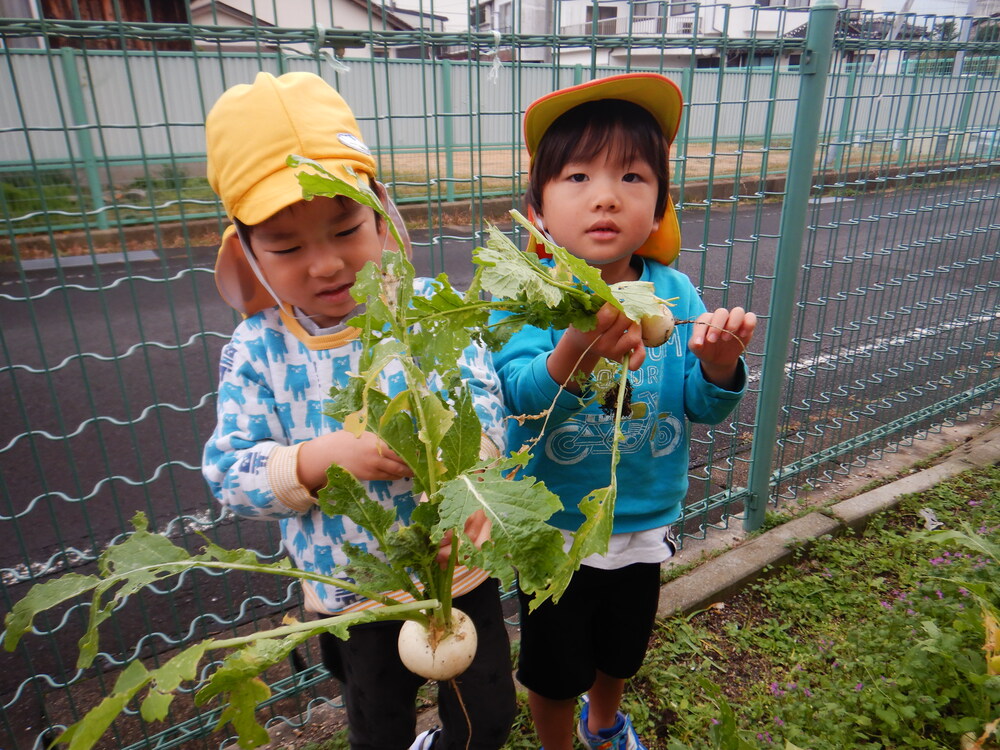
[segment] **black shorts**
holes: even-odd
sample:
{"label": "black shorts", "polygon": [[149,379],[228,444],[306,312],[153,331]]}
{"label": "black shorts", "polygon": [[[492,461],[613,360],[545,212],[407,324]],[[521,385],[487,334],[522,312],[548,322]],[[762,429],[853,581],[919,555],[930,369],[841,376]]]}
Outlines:
{"label": "black shorts", "polygon": [[[414,740],[417,690],[426,680],[406,670],[400,661],[396,644],[401,623],[397,621],[381,621],[351,627],[349,640],[343,641],[328,633],[319,635],[323,661],[329,672],[344,684],[343,693],[348,716],[349,742],[352,750],[399,750],[407,748]],[[497,581],[488,579],[472,591],[453,600],[453,605],[467,614],[476,626],[478,647],[474,661],[466,671],[455,679],[460,695],[447,683],[438,683],[438,709],[442,731],[433,745],[442,750],[495,750],[503,746],[510,731],[516,710],[515,695],[510,662],[510,647],[502,612]],[[471,740],[468,725],[472,725]]]}
{"label": "black shorts", "polygon": [[660,582],[660,565],[655,563],[637,563],[620,569],[604,570],[583,566],[577,571],[558,604],[547,601],[533,612],[528,612],[528,597],[519,591],[521,606],[521,630],[518,680],[530,690],[546,698],[557,700],[572,699],[590,689],[598,671],[615,678],[627,679],[638,671],[644,660],[658,605]]}

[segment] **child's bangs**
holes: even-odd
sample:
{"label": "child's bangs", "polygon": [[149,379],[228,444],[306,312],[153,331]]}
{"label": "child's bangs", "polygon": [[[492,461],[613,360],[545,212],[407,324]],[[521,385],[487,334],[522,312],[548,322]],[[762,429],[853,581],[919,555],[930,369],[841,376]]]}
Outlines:
{"label": "child's bangs", "polygon": [[568,161],[589,160],[596,154],[605,152],[609,161],[628,166],[639,160],[652,164],[656,156],[650,148],[652,143],[626,128],[625,123],[612,121],[603,127],[592,122],[574,143]]}

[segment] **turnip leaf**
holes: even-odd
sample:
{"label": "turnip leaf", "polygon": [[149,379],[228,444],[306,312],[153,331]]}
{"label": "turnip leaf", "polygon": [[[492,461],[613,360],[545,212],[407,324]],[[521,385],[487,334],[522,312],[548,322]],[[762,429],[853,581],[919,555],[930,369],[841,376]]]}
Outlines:
{"label": "turnip leaf", "polygon": [[403,241],[391,219],[375,192],[366,185],[353,185],[327,171],[318,161],[301,156],[291,155],[285,160],[288,167],[308,166],[315,170],[318,174],[311,174],[307,172],[298,172],[297,177],[303,191],[303,197],[307,200],[315,196],[335,197],[344,196],[362,205],[371,207],[384,218],[400,250],[404,247]]}
{"label": "turnip leaf", "polygon": [[463,388],[451,405],[454,418],[451,426],[441,439],[442,459],[447,469],[449,477],[453,477],[468,469],[477,462],[482,441],[482,427],[475,410],[471,392]]}
{"label": "turnip leaf", "polygon": [[139,691],[154,678],[139,661],[133,661],[119,675],[110,694],[91,710],[78,722],[66,730],[57,740],[61,743],[68,743],[70,750],[88,750],[93,747],[110,725]]}
{"label": "turnip leaf", "polygon": [[409,567],[426,561],[426,557],[410,554],[392,554],[399,549],[396,540],[401,530],[389,532],[379,550],[389,559],[383,559],[360,547],[349,543],[342,546],[350,561],[337,569],[335,575],[349,577],[362,592],[372,592],[371,597],[381,592],[406,591],[416,598],[420,598],[420,594],[409,573]]}
{"label": "turnip leaf", "polygon": [[318,505],[326,515],[344,515],[356,524],[368,530],[380,544],[396,519],[395,510],[385,507],[370,497],[365,489],[356,478],[340,466],[333,464],[327,470],[328,484],[317,493]]}
{"label": "turnip leaf", "polygon": [[31,629],[36,615],[53,607],[91,591],[102,582],[98,576],[78,574],[71,572],[57,578],[36,584],[30,588],[23,598],[16,602],[5,618],[4,648],[8,651],[13,651],[17,646],[22,636]]}
{"label": "turnip leaf", "polygon": [[490,538],[479,555],[484,566],[508,584],[514,575],[511,566],[517,569],[521,587],[530,594],[561,592],[567,582],[555,579],[556,573],[565,567],[560,565],[564,558],[562,533],[544,522],[563,505],[556,496],[532,477],[508,479],[502,469],[484,462],[482,471],[462,474],[441,487],[440,520],[434,533],[443,533],[443,529],[462,527],[466,518],[477,510],[483,510],[492,523]]}

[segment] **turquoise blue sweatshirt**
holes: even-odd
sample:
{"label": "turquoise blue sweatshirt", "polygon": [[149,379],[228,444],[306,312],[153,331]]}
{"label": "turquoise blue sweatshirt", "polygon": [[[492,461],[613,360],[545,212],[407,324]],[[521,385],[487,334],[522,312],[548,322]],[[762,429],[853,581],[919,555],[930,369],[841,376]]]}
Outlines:
{"label": "turquoise blue sweatshirt", "polygon": [[[728,391],[705,380],[698,360],[687,348],[691,327],[681,325],[662,347],[647,347],[644,365],[629,375],[632,385],[632,418],[622,421],[623,441],[619,444],[618,488],[613,533],[636,532],[668,525],[678,519],[688,486],[689,422],[716,424],[727,418],[744,393],[746,382],[745,364],[740,363],[738,391]],[[507,408],[512,414],[533,415],[552,407],[542,440],[533,449],[533,457],[524,472],[541,480],[562,500],[564,507],[549,522],[562,529],[575,530],[585,518],[576,506],[591,490],[609,485],[613,420],[594,399],[562,391],[547,371],[546,359],[565,331],[524,327],[494,357]],[[703,302],[687,276],[657,262],[645,259],[641,280],[653,282],[656,295],[663,299],[677,298],[672,311],[677,319],[694,319],[706,310]],[[527,420],[523,426],[509,419],[507,434],[507,448],[513,452],[538,435],[543,420]]]}

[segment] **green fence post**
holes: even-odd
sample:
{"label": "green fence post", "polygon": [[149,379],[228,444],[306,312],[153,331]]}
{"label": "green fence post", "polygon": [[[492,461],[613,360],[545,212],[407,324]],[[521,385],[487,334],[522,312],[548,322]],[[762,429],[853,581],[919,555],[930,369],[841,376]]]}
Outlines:
{"label": "green fence post", "polygon": [[[600,29],[599,22],[600,24],[599,0],[593,0],[592,7],[591,38],[595,38],[599,33]],[[597,44],[591,44],[590,77],[589,81],[597,78]]]}
{"label": "green fence post", "polygon": [[826,82],[832,56],[833,39],[838,10],[837,0],[819,0],[810,9],[808,28],[799,72],[800,87],[776,251],[776,269],[770,297],[770,314],[766,329],[765,349],[748,479],[750,492],[744,522],[745,530],[757,530],[763,523],[770,492],[772,463],[777,439],[778,413],[780,408],[799,271],[814,164],[822,119]]}
{"label": "green fence post", "polygon": [[[70,47],[62,47],[60,51],[60,62],[74,126],[78,126],[76,130],[77,142],[84,168],[88,189],[94,209],[104,208],[105,204],[90,132],[86,127],[88,123],[88,117],[82,91],[82,87],[75,58],[77,51]],[[101,229],[107,229],[109,224],[106,212],[96,213],[96,226]]]}
{"label": "green fence post", "polygon": [[979,76],[971,75],[966,78],[966,92],[963,98],[962,106],[957,127],[955,132],[957,133],[951,161],[958,162],[962,161],[962,153],[965,146],[965,138],[972,109],[973,100],[975,96]]}
{"label": "green fence post", "polygon": [[833,163],[834,169],[838,172],[842,171],[843,161],[844,144],[849,135],[852,115],[852,107],[856,83],[858,64],[850,66],[845,93],[843,99],[840,123],[836,144],[832,148],[827,161],[828,165]]}
{"label": "green fence post", "polygon": [[899,139],[899,156],[897,163],[899,170],[903,169],[909,157],[910,128],[916,99],[917,99],[920,79],[918,66],[914,66],[914,71],[912,74],[912,83],[903,125],[901,131],[897,131]]}
{"label": "green fence post", "polygon": [[[675,157],[677,161],[677,173],[672,176],[672,184],[678,187],[679,192],[677,201],[679,205],[684,202],[684,189],[686,172],[688,144],[690,140],[690,124],[692,111],[693,73],[692,68],[686,67],[681,70],[681,81],[680,85],[682,96],[684,114],[687,115],[682,118],[683,137],[675,139]],[[683,211],[678,211],[678,219],[682,221]]]}
{"label": "green fence post", "polygon": [[452,88],[452,61],[444,60],[441,67],[442,73],[442,107],[444,116],[443,121],[443,137],[445,149],[446,171],[446,195],[448,202],[454,201],[455,192],[454,179],[454,141],[451,92]]}

